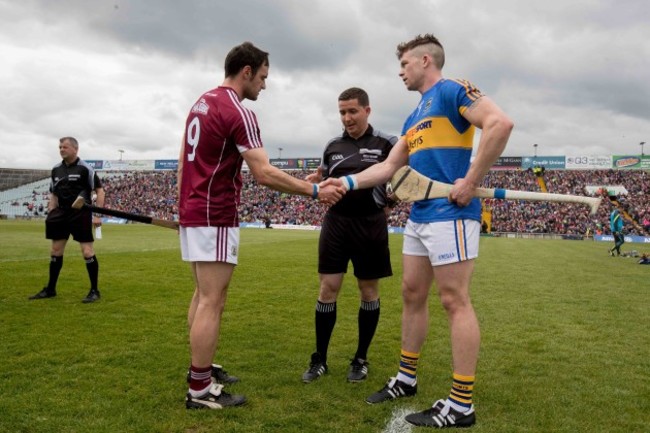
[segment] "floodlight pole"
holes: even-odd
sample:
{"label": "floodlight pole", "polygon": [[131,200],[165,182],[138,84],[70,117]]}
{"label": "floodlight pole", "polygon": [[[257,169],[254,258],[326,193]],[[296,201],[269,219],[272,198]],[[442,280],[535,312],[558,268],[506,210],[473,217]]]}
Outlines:
{"label": "floodlight pole", "polygon": [[639,143],[641,147],[641,157],[645,156],[644,155],[644,146],[645,142],[643,141]]}

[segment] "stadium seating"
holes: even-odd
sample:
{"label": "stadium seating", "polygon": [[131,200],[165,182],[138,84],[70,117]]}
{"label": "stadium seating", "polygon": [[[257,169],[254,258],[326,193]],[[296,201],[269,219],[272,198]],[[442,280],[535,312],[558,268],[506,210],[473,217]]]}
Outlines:
{"label": "stadium seating", "polygon": [[0,193],[0,214],[10,218],[22,218],[44,216],[49,198],[49,189],[50,181],[49,178],[25,184],[5,191]]}
{"label": "stadium seating", "polygon": [[[609,214],[613,208],[612,201],[604,200],[596,215],[591,216],[584,206],[573,204],[510,201],[493,199],[484,201],[484,208],[491,213],[491,231],[502,233],[550,233],[562,235],[586,235],[598,233],[609,234]],[[176,220],[178,216],[176,197],[176,173],[172,171],[134,172],[100,172],[106,193],[105,207],[146,215],[162,219]],[[548,170],[543,174],[545,187],[552,193],[584,195],[586,185],[622,185],[628,190],[628,195],[618,197],[618,201],[632,218],[639,222],[650,220],[650,173],[642,170]],[[274,224],[309,225],[320,225],[326,210],[325,206],[309,198],[280,193],[257,184],[250,174],[244,172],[240,217],[241,222],[270,222]],[[0,193],[0,213],[11,218],[37,214],[41,216],[45,213],[37,210],[42,206],[47,207],[49,179],[26,184]],[[533,171],[511,170],[496,170],[488,173],[484,182],[484,187],[540,191],[540,184]],[[410,204],[398,203],[389,215],[389,225],[393,227],[404,227],[408,215]],[[637,227],[627,224],[627,234],[644,235],[641,224]],[[297,170],[288,172],[297,178],[304,178],[309,172]]]}

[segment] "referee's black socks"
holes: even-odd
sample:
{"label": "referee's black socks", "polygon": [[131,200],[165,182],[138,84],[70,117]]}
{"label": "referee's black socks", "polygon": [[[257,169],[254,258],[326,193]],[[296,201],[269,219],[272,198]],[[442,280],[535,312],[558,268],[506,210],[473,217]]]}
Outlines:
{"label": "referee's black socks", "polygon": [[98,291],[98,272],[99,268],[97,259],[95,255],[91,257],[85,259],[87,269],[91,285],[91,291]]}
{"label": "referee's black socks", "polygon": [[326,363],[328,347],[330,340],[336,321],[337,315],[336,302],[330,303],[324,303],[319,300],[317,302],[315,316],[316,338],[316,348],[321,357],[321,360]]}
{"label": "referee's black socks", "polygon": [[359,338],[357,351],[354,358],[365,360],[367,359],[367,352],[370,344],[373,338],[378,324],[380,313],[380,301],[378,299],[374,301],[361,301],[361,303],[358,315],[358,330]]}
{"label": "referee's black socks", "polygon": [[50,294],[56,294],[56,287],[59,275],[62,268],[63,262],[63,256],[51,256],[51,259],[49,267],[49,280],[47,286],[47,292]]}

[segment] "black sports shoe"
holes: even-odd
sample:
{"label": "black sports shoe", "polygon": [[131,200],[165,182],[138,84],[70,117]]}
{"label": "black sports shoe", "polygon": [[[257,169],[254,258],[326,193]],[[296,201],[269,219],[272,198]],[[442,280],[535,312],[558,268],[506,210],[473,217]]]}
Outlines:
{"label": "black sports shoe", "polygon": [[92,303],[100,299],[100,295],[99,291],[91,289],[88,294],[82,301],[84,303]]}
{"label": "black sports shoe", "polygon": [[[221,365],[212,364],[211,376],[214,382],[218,384],[232,384],[240,381],[239,377],[231,376],[225,371]],[[188,370],[186,380],[189,384],[191,380],[191,373],[189,368]]]}
{"label": "black sports shoe", "polygon": [[355,383],[363,381],[367,379],[368,371],[368,367],[369,363],[365,360],[359,358],[355,358],[351,362],[347,378],[347,382]]}
{"label": "black sports shoe", "polygon": [[239,382],[240,380],[238,377],[229,375],[223,368],[222,365],[212,364],[212,370],[211,375],[215,382],[219,384],[231,384]]}
{"label": "black sports shoe", "polygon": [[302,378],[303,383],[309,383],[317,379],[322,375],[327,373],[328,368],[325,362],[323,362],[319,353],[313,353],[311,356],[311,361],[308,370],[303,373]]}
{"label": "black sports shoe", "polygon": [[424,411],[410,414],[405,417],[406,421],[416,426],[439,428],[465,428],[474,425],[476,421],[474,406],[472,405],[468,412],[463,413],[455,410],[443,400],[438,400],[431,408]]}
{"label": "black sports shoe", "polygon": [[55,297],[56,296],[56,292],[54,291],[50,292],[47,287],[44,287],[43,289],[34,295],[31,296],[27,299],[31,300],[42,299]]}
{"label": "black sports shoe", "polygon": [[212,383],[208,392],[199,397],[194,397],[188,392],[186,396],[186,409],[221,409],[226,407],[243,405],[246,401],[246,398],[242,395],[235,395],[229,394],[223,391],[223,385]]}
{"label": "black sports shoe", "polygon": [[385,386],[379,391],[373,394],[366,399],[366,402],[370,404],[380,403],[385,401],[405,397],[415,396],[417,392],[417,383],[413,385],[409,385],[396,379],[395,377],[391,377]]}

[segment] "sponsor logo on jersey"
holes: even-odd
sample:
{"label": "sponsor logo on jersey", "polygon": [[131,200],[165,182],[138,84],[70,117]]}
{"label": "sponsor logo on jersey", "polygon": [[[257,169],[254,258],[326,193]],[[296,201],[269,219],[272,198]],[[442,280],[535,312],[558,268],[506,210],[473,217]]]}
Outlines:
{"label": "sponsor logo on jersey", "polygon": [[359,151],[360,154],[368,154],[381,155],[382,151],[379,149],[373,149],[361,148]]}
{"label": "sponsor logo on jersey", "polygon": [[207,115],[209,109],[209,105],[207,104],[203,98],[202,98],[192,107],[191,112],[200,114]]}
{"label": "sponsor logo on jersey", "polygon": [[423,131],[428,130],[432,128],[432,120],[426,120],[419,123],[412,128],[407,132],[407,141],[409,149],[411,153],[423,144],[424,140],[423,135],[419,132]]}
{"label": "sponsor logo on jersey", "polygon": [[364,162],[374,163],[378,162],[383,152],[379,149],[372,149],[362,148],[358,150],[361,157],[361,161]]}
{"label": "sponsor logo on jersey", "polygon": [[334,154],[336,155],[332,155],[331,160],[333,161],[340,160],[344,159],[343,155],[339,154]]}
{"label": "sponsor logo on jersey", "polygon": [[415,132],[422,131],[420,130],[428,129],[432,127],[432,122],[431,120],[427,120],[420,123],[416,126]]}
{"label": "sponsor logo on jersey", "polygon": [[420,136],[413,139],[409,139],[408,142],[409,151],[412,153],[416,149],[421,145],[422,145],[424,140],[422,136]]}

